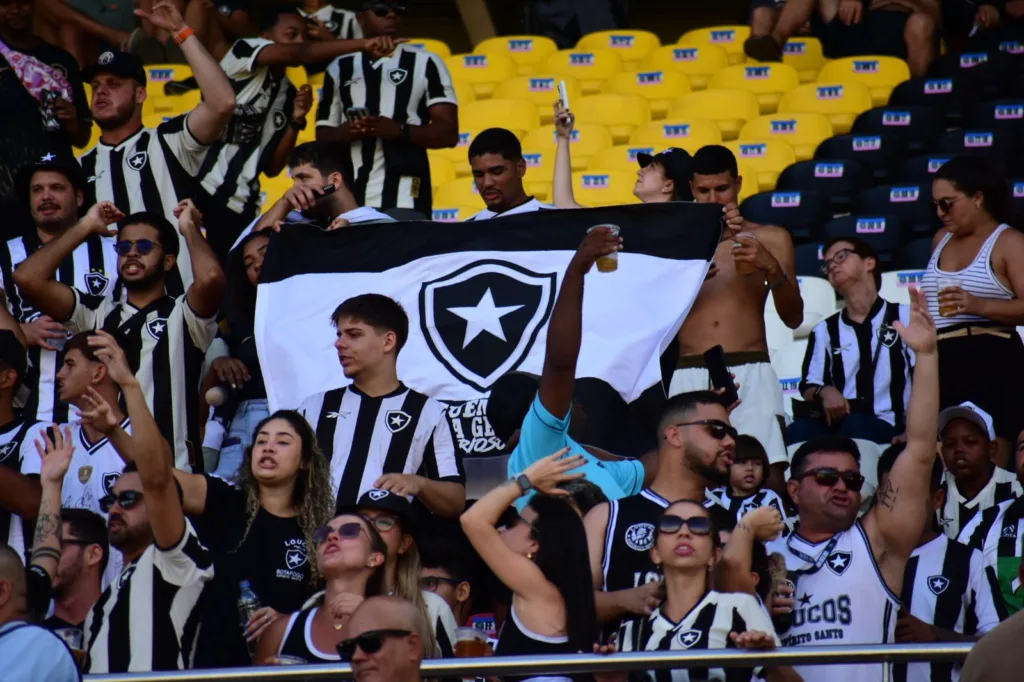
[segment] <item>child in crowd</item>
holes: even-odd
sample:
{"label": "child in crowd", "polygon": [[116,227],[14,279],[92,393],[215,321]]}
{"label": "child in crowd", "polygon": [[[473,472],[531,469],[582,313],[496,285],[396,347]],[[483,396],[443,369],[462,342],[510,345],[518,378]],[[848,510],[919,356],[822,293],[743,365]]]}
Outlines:
{"label": "child in crowd", "polygon": [[791,524],[787,516],[784,503],[777,493],[770,489],[762,487],[767,477],[769,462],[765,449],[755,437],[743,434],[737,437],[733,463],[730,468],[729,485],[706,491],[707,504],[721,506],[736,516],[737,521],[750,510],[764,506],[772,506],[779,511],[788,529],[783,534],[787,534]]}

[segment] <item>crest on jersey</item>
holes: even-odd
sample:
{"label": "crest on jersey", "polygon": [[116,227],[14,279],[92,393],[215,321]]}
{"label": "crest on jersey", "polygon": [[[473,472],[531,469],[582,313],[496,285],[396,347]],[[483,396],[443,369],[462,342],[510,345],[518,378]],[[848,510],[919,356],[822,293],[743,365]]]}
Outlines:
{"label": "crest on jersey", "polygon": [[948,588],[950,583],[949,579],[941,575],[928,576],[927,581],[928,587],[932,593],[937,596],[943,593]]}
{"label": "crest on jersey", "polygon": [[385,415],[385,423],[388,430],[392,433],[397,433],[405,429],[412,420],[411,416],[407,413],[401,410],[389,410]]}
{"label": "crest on jersey", "polygon": [[297,547],[293,547],[286,550],[285,559],[287,568],[290,570],[294,570],[306,564],[308,559],[307,553],[304,549]]}
{"label": "crest on jersey", "polygon": [[0,462],[2,462],[12,453],[17,451],[19,443],[13,440],[1,446],[0,447]]}
{"label": "crest on jersey", "polygon": [[114,495],[114,486],[120,476],[120,474],[116,472],[109,472],[104,474],[102,483],[105,494],[110,495]]}
{"label": "crest on jersey", "polygon": [[699,643],[702,637],[702,631],[694,629],[690,629],[685,631],[679,632],[676,636],[676,644],[683,649],[688,649]]}
{"label": "crest on jersey", "polygon": [[396,68],[387,72],[387,78],[392,85],[397,86],[403,83],[406,79],[408,75],[408,70],[400,68]]}
{"label": "crest on jersey", "polygon": [[841,575],[846,572],[852,561],[852,553],[847,551],[835,551],[830,554],[825,563],[834,574]]}
{"label": "crest on jersey", "polygon": [[878,332],[879,341],[887,348],[893,347],[899,339],[898,332],[892,327],[886,324],[882,324],[879,329]]}
{"label": "crest on jersey", "polygon": [[93,471],[93,466],[83,466],[78,469],[78,479],[82,485],[86,483],[90,480]]}
{"label": "crest on jersey", "polygon": [[328,32],[333,34],[337,32],[338,26],[338,22],[331,20],[324,23],[324,25]]}
{"label": "crest on jersey", "polygon": [[137,172],[142,170],[147,165],[148,159],[148,153],[145,151],[139,151],[127,157],[126,156],[125,164],[129,169]]}
{"label": "crest on jersey", "polygon": [[649,550],[653,544],[654,540],[655,530],[653,524],[644,522],[631,525],[626,531],[624,539],[628,547],[634,550],[643,552]]}
{"label": "crest on jersey", "polygon": [[388,496],[390,492],[386,490],[376,489],[371,489],[368,493],[370,499],[374,501],[378,501]]}
{"label": "crest on jersey", "polygon": [[111,280],[102,273],[98,272],[89,272],[84,276],[84,281],[90,294],[98,296],[102,295]]}
{"label": "crest on jersey", "polygon": [[160,340],[166,332],[167,326],[167,322],[166,318],[155,318],[146,322],[146,330],[154,340]]}
{"label": "crest on jersey", "polygon": [[744,501],[737,513],[737,518],[740,518],[748,512],[758,508],[761,506],[755,499],[751,498]]}
{"label": "crest on jersey", "polygon": [[125,585],[130,579],[136,568],[136,564],[131,564],[133,565],[126,566],[118,578],[118,588],[123,589]]}
{"label": "crest on jersey", "polygon": [[284,129],[287,124],[287,118],[283,112],[279,110],[275,110],[273,113],[273,123],[275,130],[280,130]]}

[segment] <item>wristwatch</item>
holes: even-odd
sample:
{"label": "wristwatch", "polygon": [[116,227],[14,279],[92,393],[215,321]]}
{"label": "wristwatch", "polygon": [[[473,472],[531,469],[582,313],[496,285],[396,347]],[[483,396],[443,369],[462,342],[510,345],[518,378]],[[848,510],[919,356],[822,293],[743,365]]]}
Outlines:
{"label": "wristwatch", "polygon": [[814,391],[812,395],[812,399],[817,402],[821,402],[820,395],[824,387],[825,386],[817,386]]}
{"label": "wristwatch", "polygon": [[522,494],[525,494],[534,488],[533,484],[525,474],[520,474],[511,479],[520,487]]}
{"label": "wristwatch", "polygon": [[292,119],[289,123],[290,127],[295,130],[300,132],[305,130],[307,127],[307,122],[305,118],[300,120]]}

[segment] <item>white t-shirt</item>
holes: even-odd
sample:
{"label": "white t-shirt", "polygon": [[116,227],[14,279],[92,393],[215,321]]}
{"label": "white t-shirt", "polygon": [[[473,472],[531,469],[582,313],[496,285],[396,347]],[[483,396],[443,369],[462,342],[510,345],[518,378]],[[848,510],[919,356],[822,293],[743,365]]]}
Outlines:
{"label": "white t-shirt", "polygon": [[541,202],[533,196],[526,202],[517,206],[500,213],[485,209],[468,218],[465,222],[474,221],[486,220],[494,218],[542,210],[551,210],[556,208],[552,205]]}

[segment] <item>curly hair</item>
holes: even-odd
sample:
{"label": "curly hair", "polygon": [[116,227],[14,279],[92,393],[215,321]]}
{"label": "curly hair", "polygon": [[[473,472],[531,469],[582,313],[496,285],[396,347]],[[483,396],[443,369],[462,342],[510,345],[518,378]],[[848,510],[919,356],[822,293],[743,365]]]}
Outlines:
{"label": "curly hair", "polygon": [[[298,412],[291,410],[279,410],[257,424],[254,435],[272,420],[280,419],[288,422],[301,439],[301,463],[292,496],[292,505],[298,512],[298,521],[304,536],[308,556],[315,556],[315,549],[312,538],[313,532],[319,527],[328,524],[334,516],[335,501],[330,478],[329,463],[318,446],[314,431]],[[239,469],[239,486],[245,495],[247,508],[246,513],[247,517],[245,529],[234,551],[238,550],[246,541],[254,520],[260,510],[259,483],[252,474],[252,445],[246,449],[242,464]],[[310,562],[310,582],[314,585],[318,584],[321,577],[316,562]]]}

